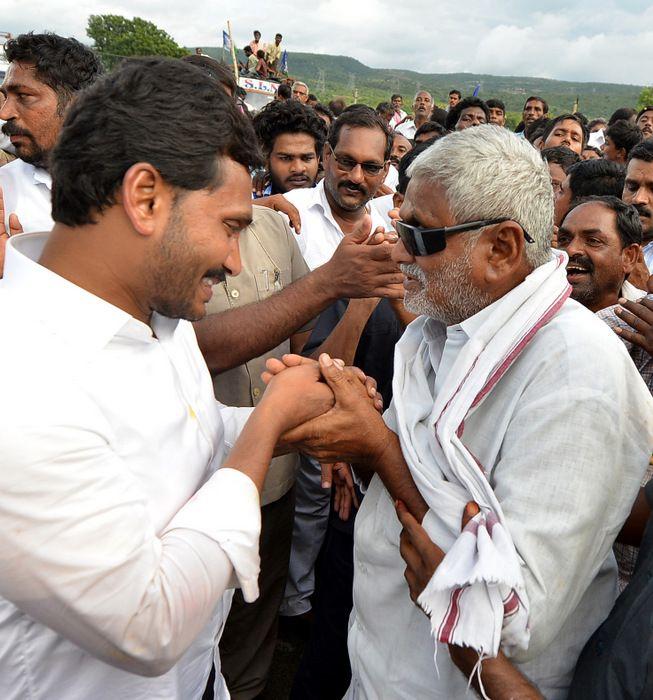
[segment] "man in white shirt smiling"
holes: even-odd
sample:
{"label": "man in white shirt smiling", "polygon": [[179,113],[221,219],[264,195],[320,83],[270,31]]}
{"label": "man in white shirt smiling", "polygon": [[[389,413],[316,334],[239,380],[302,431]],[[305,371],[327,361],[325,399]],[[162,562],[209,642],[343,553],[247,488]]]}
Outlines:
{"label": "man in white shirt smiling", "polygon": [[[5,362],[0,370],[3,399],[0,410],[0,696],[3,700],[117,698],[195,700],[202,696],[236,578],[248,601],[257,598],[259,493],[279,434],[293,424],[332,405],[332,395],[315,372],[294,375],[300,402],[288,397],[289,386],[271,386],[256,409],[229,409],[215,402],[211,380],[188,320],[202,318],[216,278],[239,271],[238,235],[252,217],[249,168],[258,163],[253,130],[234,105],[201,70],[173,59],[132,60],[91,88],[71,107],[52,159],[54,229],[49,233],[28,233],[10,238],[0,296]],[[228,697],[218,671],[217,698]]]}
{"label": "man in white shirt smiling", "polygon": [[66,110],[77,92],[91,84],[102,71],[100,60],[90,49],[77,41],[52,34],[36,34],[28,33],[10,39],[5,45],[5,52],[9,67],[0,90],[5,99],[0,110],[0,119],[6,122],[2,126],[2,133],[9,137],[18,158],[0,170],[0,246],[4,247],[8,233],[50,230],[53,224],[50,214],[51,179],[49,172],[49,156],[59,134]]}
{"label": "man in white shirt smiling", "polygon": [[[359,465],[359,474],[374,472],[356,521],[353,605],[348,642],[353,677],[347,698],[463,698],[468,681],[451,662],[447,647],[473,649],[464,673],[477,675],[479,654],[496,655],[500,646],[549,699],[565,699],[579,650],[608,613],[616,596],[616,566],[611,546],[632,505],[653,447],[652,399],[623,346],[596,316],[568,297],[564,252],[550,250],[553,221],[553,193],[546,165],[522,138],[487,124],[445,137],[416,159],[396,230],[401,238],[393,254],[405,275],[405,307],[423,315],[410,325],[395,348],[394,399],[383,419],[362,406],[358,390],[333,363],[320,362],[336,398],[335,409],[284,437],[322,461],[346,460]],[[417,601],[430,618],[411,602],[400,551],[401,526],[395,515],[395,500],[401,500],[446,555]],[[472,500],[482,511],[460,532],[463,509]]]}

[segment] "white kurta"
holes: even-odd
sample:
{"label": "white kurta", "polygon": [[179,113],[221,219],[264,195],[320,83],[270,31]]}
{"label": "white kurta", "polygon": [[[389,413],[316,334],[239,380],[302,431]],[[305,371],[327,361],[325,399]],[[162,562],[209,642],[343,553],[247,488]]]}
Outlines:
{"label": "white kurta", "polygon": [[[260,522],[259,497],[253,482],[238,470],[218,468],[252,409],[228,409],[215,402],[211,380],[190,323],[153,316],[153,329],[36,263],[47,235],[36,233],[12,237],[8,244],[4,279],[0,283],[3,361],[0,365],[0,614],[0,697],[4,700],[116,700],[191,700],[201,698],[213,658],[214,646],[230,604],[234,568],[246,597],[256,596]],[[223,684],[216,697],[229,697]]]}
{"label": "white kurta", "polygon": [[[569,299],[559,313],[538,333],[479,406],[465,421],[463,442],[485,468],[501,506],[522,564],[530,606],[530,648],[513,659],[549,699],[565,698],[576,660],[586,640],[609,612],[616,594],[616,566],[611,546],[632,505],[653,447],[653,401],[619,339],[588,310]],[[389,494],[376,476],[370,485],[356,520],[355,541],[354,607],[350,623],[349,648],[353,676],[348,698],[452,699],[466,697],[467,680],[451,663],[446,646],[438,648],[438,678],[433,659],[434,644],[428,619],[410,600],[399,549],[400,526]],[[448,329],[446,344],[429,347],[433,366],[444,376],[451,367],[462,342],[478,328],[487,309],[459,325]],[[394,415],[392,404],[385,417],[392,428]]]}

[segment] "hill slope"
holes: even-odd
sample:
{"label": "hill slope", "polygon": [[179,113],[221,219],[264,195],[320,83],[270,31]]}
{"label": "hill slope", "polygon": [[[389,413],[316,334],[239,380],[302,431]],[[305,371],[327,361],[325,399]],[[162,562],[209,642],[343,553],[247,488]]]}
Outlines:
{"label": "hill slope", "polygon": [[[389,100],[390,94],[396,92],[404,94],[404,102],[411,103],[414,93],[419,89],[425,89],[432,93],[436,102],[445,105],[450,88],[457,88],[465,95],[471,94],[478,82],[481,86],[480,96],[485,99],[493,97],[504,100],[508,111],[520,112],[526,96],[538,94],[548,101],[554,114],[572,110],[575,99],[579,96],[579,109],[589,117],[608,116],[619,107],[636,105],[642,86],[601,83],[572,82],[529,77],[507,77],[466,73],[442,74],[424,74],[413,71],[397,69],[373,69],[350,57],[308,53],[289,53],[289,72],[293,77],[305,81],[321,100],[327,101],[337,94],[343,96],[351,103],[357,90],[357,100],[375,106],[378,102]],[[220,47],[203,47],[204,52],[217,58],[223,58]]]}

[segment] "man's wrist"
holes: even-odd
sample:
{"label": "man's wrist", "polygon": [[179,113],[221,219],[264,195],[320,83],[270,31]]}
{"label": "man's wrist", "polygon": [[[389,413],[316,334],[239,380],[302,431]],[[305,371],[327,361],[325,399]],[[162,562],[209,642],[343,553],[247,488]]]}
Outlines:
{"label": "man's wrist", "polygon": [[333,263],[329,260],[311,272],[306,278],[312,284],[312,291],[318,299],[325,301],[327,306],[335,302],[342,297],[338,280],[338,275]]}

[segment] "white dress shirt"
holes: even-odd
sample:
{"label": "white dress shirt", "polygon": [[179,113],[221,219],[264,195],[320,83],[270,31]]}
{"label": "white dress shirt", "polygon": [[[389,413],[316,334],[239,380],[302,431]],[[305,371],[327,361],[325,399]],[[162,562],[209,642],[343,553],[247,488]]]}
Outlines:
{"label": "white dress shirt", "polygon": [[13,212],[17,215],[24,232],[47,231],[52,230],[53,222],[51,215],[51,193],[52,183],[50,174],[41,168],[37,168],[21,159],[17,159],[0,168],[0,187],[3,192],[5,208],[5,226],[8,227],[9,217]]}
{"label": "white dress shirt", "polygon": [[394,128],[401,122],[406,118],[407,114],[405,111],[400,109],[398,112],[394,112],[390,120],[389,124],[391,128]]}
{"label": "white dress shirt", "polygon": [[411,141],[414,137],[417,129],[413,120],[408,118],[407,120],[395,127],[395,131],[401,134]]}
{"label": "white dress shirt", "polygon": [[[7,247],[4,279],[0,281],[3,357],[0,367],[0,586],[0,697],[4,700],[153,700],[194,700],[202,697],[217,640],[230,605],[234,569],[248,601],[257,596],[259,500],[253,481],[239,471],[219,467],[252,409],[228,409],[215,402],[211,380],[190,323],[153,315],[152,328],[36,263],[48,234],[36,233],[12,236]],[[218,699],[228,698],[218,667]]]}
{"label": "white dress shirt", "polygon": [[[521,561],[530,605],[531,645],[512,659],[549,700],[565,699],[578,654],[587,640],[610,611],[616,594],[616,565],[611,546],[632,505],[653,447],[653,401],[622,344],[609,328],[578,303],[569,299],[559,313],[537,333],[488,395],[465,420],[462,441],[484,467],[499,500]],[[347,698],[419,699],[453,700],[467,696],[467,680],[451,662],[447,648],[438,644],[436,673],[430,621],[411,601],[404,576],[405,564],[399,553],[400,526],[391,497],[378,477],[373,478],[356,519],[354,558],[354,602],[348,641],[353,676]],[[429,341],[431,363],[437,368],[435,391],[451,368],[461,348],[491,310],[490,306],[459,325],[448,328],[446,342]],[[391,429],[396,420],[392,403],[384,417]]]}
{"label": "white dress shirt", "polygon": [[[283,194],[299,211],[301,223],[301,232],[296,239],[305,261],[311,270],[327,262],[332,256],[344,235],[333,215],[324,190],[324,179],[313,188],[298,188]],[[385,222],[379,211],[368,203],[367,208],[372,220],[372,231],[381,226],[385,228]]]}

